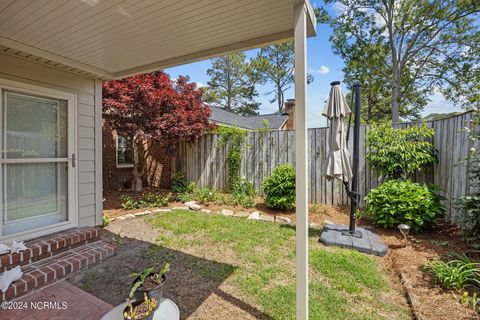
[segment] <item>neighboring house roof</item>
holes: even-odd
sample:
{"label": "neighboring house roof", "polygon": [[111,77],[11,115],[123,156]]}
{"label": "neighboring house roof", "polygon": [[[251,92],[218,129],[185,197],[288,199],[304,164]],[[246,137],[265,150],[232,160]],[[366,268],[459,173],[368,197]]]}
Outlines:
{"label": "neighboring house roof", "polygon": [[245,116],[233,113],[222,109],[217,107],[210,106],[212,112],[210,116],[210,120],[215,123],[230,126],[237,126],[244,129],[252,130],[256,130],[264,128],[264,120],[268,120],[268,128],[273,129],[280,129],[287,119],[289,115],[283,114],[269,114],[253,116]]}

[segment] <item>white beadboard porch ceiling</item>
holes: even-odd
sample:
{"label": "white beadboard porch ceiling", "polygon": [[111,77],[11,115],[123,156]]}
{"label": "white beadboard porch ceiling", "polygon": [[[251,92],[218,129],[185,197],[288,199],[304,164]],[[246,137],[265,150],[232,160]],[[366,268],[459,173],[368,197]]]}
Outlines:
{"label": "white beadboard porch ceiling", "polygon": [[18,52],[21,57],[38,57],[58,66],[65,66],[73,70],[80,70],[104,79],[117,78],[195,61],[235,51],[258,47],[271,43],[293,38],[293,6],[306,2],[308,21],[308,36],[315,35],[315,16],[308,0],[50,0],[0,0],[0,46]]}

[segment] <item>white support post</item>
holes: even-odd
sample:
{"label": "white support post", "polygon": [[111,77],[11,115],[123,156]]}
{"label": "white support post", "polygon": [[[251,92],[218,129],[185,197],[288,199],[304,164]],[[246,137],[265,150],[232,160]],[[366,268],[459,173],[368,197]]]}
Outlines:
{"label": "white support post", "polygon": [[307,179],[308,175],[307,148],[307,86],[306,57],[306,44],[307,38],[306,27],[306,9],[302,0],[302,3],[294,7],[294,38],[295,60],[295,121],[296,133],[295,137],[296,157],[296,320],[308,320],[308,183]]}

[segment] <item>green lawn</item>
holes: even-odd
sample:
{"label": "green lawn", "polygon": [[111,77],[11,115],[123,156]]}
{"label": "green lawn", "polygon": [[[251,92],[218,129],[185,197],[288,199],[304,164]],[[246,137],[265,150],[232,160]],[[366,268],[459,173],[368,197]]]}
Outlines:
{"label": "green lawn", "polygon": [[[235,267],[234,272],[224,281],[249,303],[275,319],[295,319],[295,230],[289,226],[187,211],[175,211],[146,217],[146,221],[160,231],[161,236],[156,240],[159,245],[184,252],[199,257],[224,263]],[[311,230],[310,241],[310,319],[411,319],[406,304],[398,305],[398,301],[402,301],[401,295],[390,287],[386,271],[382,269],[379,258],[343,249],[322,247],[317,243],[319,230]],[[215,279],[223,279],[231,272],[231,268],[223,270],[199,264],[197,271],[204,277]]]}

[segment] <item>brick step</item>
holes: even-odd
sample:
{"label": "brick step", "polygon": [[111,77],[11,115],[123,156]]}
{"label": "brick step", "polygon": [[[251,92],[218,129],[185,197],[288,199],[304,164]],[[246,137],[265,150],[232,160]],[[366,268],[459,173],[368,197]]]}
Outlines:
{"label": "brick step", "polygon": [[79,270],[86,268],[91,265],[115,254],[115,244],[103,240],[85,244],[61,253],[31,264],[27,266],[21,267],[23,274],[22,278],[12,283],[5,293],[0,291],[0,301],[9,301],[46,286],[66,277]]}
{"label": "brick step", "polygon": [[34,239],[25,242],[25,244],[28,249],[19,253],[0,255],[0,273],[10,269],[18,265],[24,266],[40,260],[45,259],[85,244],[94,242],[100,240],[100,235],[99,228],[93,227],[82,227],[56,233],[47,236]]}

